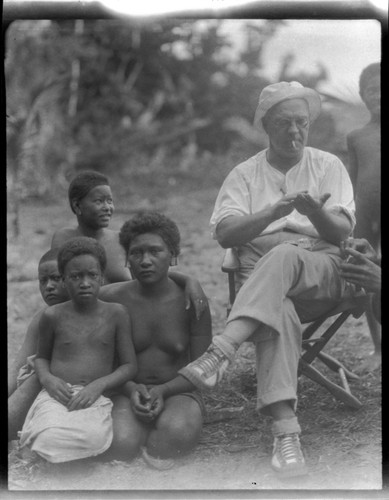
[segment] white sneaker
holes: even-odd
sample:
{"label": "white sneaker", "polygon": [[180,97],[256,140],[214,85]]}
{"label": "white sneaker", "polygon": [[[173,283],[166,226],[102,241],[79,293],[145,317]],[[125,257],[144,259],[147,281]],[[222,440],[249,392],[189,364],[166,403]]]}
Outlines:
{"label": "white sneaker", "polygon": [[307,470],[304,457],[301,449],[298,432],[291,434],[287,434],[275,437],[273,448],[273,451],[271,463],[272,467],[276,472],[285,477],[299,476],[307,474]]}
{"label": "white sneaker", "polygon": [[207,351],[197,359],[177,372],[184,376],[193,383],[196,387],[208,389],[215,387],[220,382],[230,363],[230,359],[224,354],[222,350],[213,344],[211,344]]}

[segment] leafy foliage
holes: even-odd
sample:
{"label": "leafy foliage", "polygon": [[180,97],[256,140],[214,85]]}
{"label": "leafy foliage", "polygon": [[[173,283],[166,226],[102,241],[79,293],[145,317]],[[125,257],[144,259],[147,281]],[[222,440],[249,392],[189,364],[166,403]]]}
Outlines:
{"label": "leafy foliage", "polygon": [[[137,157],[146,155],[150,163],[163,170],[166,164],[175,163],[180,172],[187,172],[202,158],[207,158],[208,153],[219,155],[234,149],[251,153],[254,145],[264,147],[265,143],[251,124],[259,93],[269,82],[261,74],[263,48],[285,21],[254,21],[167,19],[150,22],[131,23],[123,20],[104,20],[16,21],[8,28],[6,58],[7,107],[10,124],[8,131],[8,163],[18,189],[18,198],[33,194],[40,195],[50,192],[56,184],[65,184],[74,171],[81,168],[91,168],[113,172],[138,168]],[[308,79],[302,74],[303,82],[313,87],[326,76],[324,70]],[[281,77],[293,78],[285,62]],[[238,38],[241,43],[232,45],[233,38]]]}

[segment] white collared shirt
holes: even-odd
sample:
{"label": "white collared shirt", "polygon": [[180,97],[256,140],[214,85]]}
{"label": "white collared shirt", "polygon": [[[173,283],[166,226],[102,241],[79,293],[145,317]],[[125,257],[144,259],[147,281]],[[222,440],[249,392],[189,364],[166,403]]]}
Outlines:
{"label": "white collared shirt", "polygon": [[[353,188],[347,170],[339,158],[332,154],[310,147],[305,147],[302,159],[285,174],[271,166],[266,159],[266,149],[260,152],[234,168],[226,178],[219,192],[210,222],[214,237],[217,224],[225,218],[231,215],[250,215],[262,210],[268,206],[273,205],[286,194],[290,194],[298,191],[307,190],[312,197],[316,198],[329,192],[331,196],[323,207],[335,213],[343,212],[349,219],[354,229],[355,223],[355,207],[353,197]],[[261,234],[268,234],[287,229],[310,236],[319,237],[318,233],[308,218],[294,209],[290,214],[270,224]]]}

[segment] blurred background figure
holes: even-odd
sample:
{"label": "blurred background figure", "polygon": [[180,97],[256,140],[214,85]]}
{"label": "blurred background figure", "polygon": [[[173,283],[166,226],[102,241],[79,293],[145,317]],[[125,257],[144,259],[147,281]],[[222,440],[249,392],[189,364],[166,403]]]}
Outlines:
{"label": "blurred background figure", "polygon": [[[376,252],[380,253],[381,229],[381,198],[380,194],[381,184],[381,139],[380,116],[381,110],[380,63],[376,62],[365,67],[360,75],[359,88],[361,98],[370,114],[370,121],[361,128],[353,131],[348,135],[347,140],[349,159],[349,171],[351,180],[353,184],[356,209],[356,227],[354,233],[355,238],[366,238]],[[381,366],[381,328],[372,310],[371,300],[366,315],[371,336],[375,349],[362,365],[361,370],[371,371]]]}

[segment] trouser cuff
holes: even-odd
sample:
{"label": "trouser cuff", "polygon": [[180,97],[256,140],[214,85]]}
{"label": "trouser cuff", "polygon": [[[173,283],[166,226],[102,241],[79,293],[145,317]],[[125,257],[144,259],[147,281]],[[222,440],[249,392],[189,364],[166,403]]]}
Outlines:
{"label": "trouser cuff", "polygon": [[301,428],[298,422],[297,416],[292,418],[288,419],[277,420],[273,422],[271,429],[272,433],[274,437],[279,436],[284,434],[301,433]]}
{"label": "trouser cuff", "polygon": [[179,370],[178,370],[177,374],[182,376],[188,380],[197,388],[201,389],[203,387],[202,386],[199,382],[197,377],[193,375],[193,374],[189,368],[185,366]]}
{"label": "trouser cuff", "polygon": [[212,343],[219,348],[231,362],[234,358],[236,354],[237,350],[239,346],[234,344],[227,339],[225,338],[221,335],[213,336]]}

